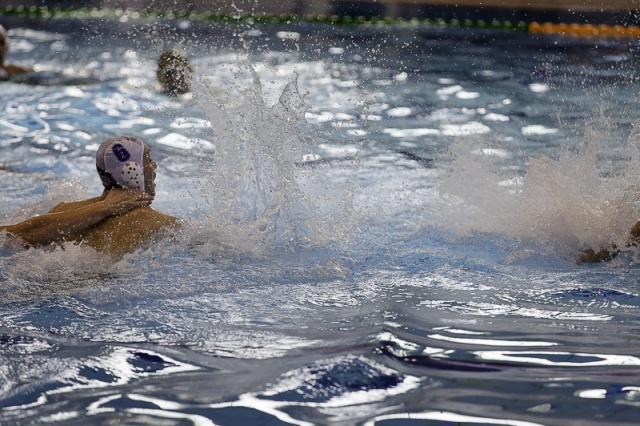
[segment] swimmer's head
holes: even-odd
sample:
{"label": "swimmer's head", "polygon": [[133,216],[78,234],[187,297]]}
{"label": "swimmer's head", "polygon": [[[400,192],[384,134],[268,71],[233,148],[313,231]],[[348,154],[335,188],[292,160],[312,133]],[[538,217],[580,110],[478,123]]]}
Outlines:
{"label": "swimmer's head", "polygon": [[105,189],[110,189],[114,187],[129,188],[137,188],[145,191],[145,177],[144,168],[145,144],[139,139],[127,136],[117,136],[103,142],[100,146],[96,155],[96,167]]}
{"label": "swimmer's head", "polygon": [[157,79],[161,84],[166,92],[173,95],[188,93],[191,89],[191,84],[194,71],[194,67],[189,62],[186,53],[176,49],[172,49],[163,53],[160,57],[158,61]]}
{"label": "swimmer's head", "polygon": [[0,66],[4,66],[4,61],[9,49],[10,40],[5,29],[1,24],[0,26]]}

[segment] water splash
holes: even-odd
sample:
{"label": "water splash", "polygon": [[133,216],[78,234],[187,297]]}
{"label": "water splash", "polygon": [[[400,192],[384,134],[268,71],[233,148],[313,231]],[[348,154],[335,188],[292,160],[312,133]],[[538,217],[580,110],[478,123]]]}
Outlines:
{"label": "water splash", "polygon": [[274,245],[295,250],[299,248],[345,241],[351,231],[350,210],[352,194],[349,184],[315,161],[317,157],[313,152],[315,130],[305,122],[305,113],[309,109],[298,89],[296,75],[287,83],[275,105],[269,107],[265,101],[259,76],[250,65],[251,84],[246,88],[231,88],[224,94],[202,82],[196,82],[198,101],[213,125],[216,149],[215,160],[211,163],[208,175],[200,181],[204,196],[211,209],[209,224],[218,231],[217,235],[237,248],[260,253],[262,248],[272,249]]}
{"label": "water splash", "polygon": [[601,118],[588,125],[582,145],[573,150],[564,147],[557,158],[544,156],[531,159],[524,172],[505,172],[494,151],[484,148],[486,141],[478,141],[470,148],[468,143],[457,143],[451,149],[452,161],[449,174],[444,177],[440,186],[446,206],[443,210],[443,225],[462,234],[475,231],[500,234],[535,241],[557,254],[570,255],[586,248],[608,247],[613,243],[623,247],[629,238],[629,231],[640,216],[640,195],[636,187],[638,172],[634,166],[640,158],[640,135],[638,122],[628,139],[616,147],[607,135],[607,119]]}

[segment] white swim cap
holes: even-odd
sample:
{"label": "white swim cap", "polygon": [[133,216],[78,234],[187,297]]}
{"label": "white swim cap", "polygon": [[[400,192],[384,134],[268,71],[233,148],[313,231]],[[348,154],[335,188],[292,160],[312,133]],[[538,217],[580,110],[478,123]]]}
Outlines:
{"label": "white swim cap", "polygon": [[105,188],[109,189],[116,185],[123,188],[138,188],[144,191],[145,187],[143,165],[144,143],[137,138],[125,136],[118,136],[107,140],[100,145],[96,155],[96,166],[100,175],[103,184]]}

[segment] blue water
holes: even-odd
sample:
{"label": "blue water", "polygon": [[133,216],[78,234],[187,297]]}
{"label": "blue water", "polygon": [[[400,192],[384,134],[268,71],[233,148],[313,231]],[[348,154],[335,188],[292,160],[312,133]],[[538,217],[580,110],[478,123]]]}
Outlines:
{"label": "blue water", "polygon": [[[628,230],[640,217],[638,192],[638,48],[635,41],[543,38],[521,33],[418,27],[334,27],[319,25],[226,25],[184,21],[16,20],[1,18],[14,40],[8,61],[38,67],[41,85],[3,82],[0,94],[0,223],[10,223],[46,211],[60,201],[93,196],[101,192],[92,157],[100,141],[117,134],[130,134],[146,140],[158,165],[156,208],[183,219],[181,230],[116,262],[81,246],[13,252],[6,246],[0,258],[0,424],[296,425],[636,425],[640,416],[640,301],[637,254],[632,246],[608,264],[577,265],[574,258],[583,248],[625,242]],[[196,67],[195,94],[172,98],[162,94],[154,79],[156,59],[162,51],[177,45],[189,53]]]}

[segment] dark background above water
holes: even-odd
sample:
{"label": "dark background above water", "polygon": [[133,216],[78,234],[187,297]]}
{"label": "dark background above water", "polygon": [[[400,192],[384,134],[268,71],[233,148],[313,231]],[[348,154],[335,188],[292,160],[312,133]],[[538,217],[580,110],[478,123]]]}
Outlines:
{"label": "dark background above water", "polygon": [[501,2],[472,1],[460,2],[433,2],[426,0],[401,2],[380,0],[367,1],[317,0],[312,1],[296,0],[263,1],[247,0],[240,0],[232,2],[217,0],[210,1],[198,0],[135,0],[131,1],[115,0],[26,0],[22,1],[2,0],[0,7],[41,7],[69,9],[88,8],[117,8],[142,11],[186,11],[209,12],[216,14],[234,14],[239,12],[258,15],[265,14],[328,16],[329,15],[374,18],[398,17],[408,19],[429,19],[485,21],[489,23],[493,21],[570,23],[620,25],[637,25],[640,21],[636,8],[632,1],[627,2],[623,0],[604,2],[557,1],[552,4],[541,2],[509,1]]}

